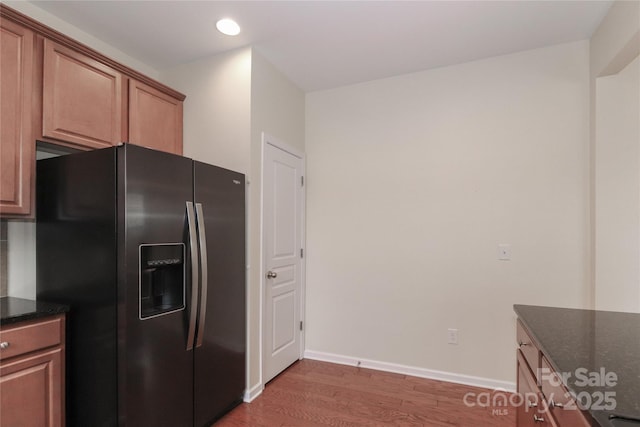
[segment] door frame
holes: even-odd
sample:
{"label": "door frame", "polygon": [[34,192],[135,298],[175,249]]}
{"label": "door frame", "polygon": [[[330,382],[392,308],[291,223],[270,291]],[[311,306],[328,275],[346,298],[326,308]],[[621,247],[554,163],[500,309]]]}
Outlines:
{"label": "door frame", "polygon": [[265,386],[263,372],[264,359],[265,307],[266,301],[265,294],[266,290],[265,285],[265,279],[267,271],[266,261],[265,216],[264,206],[265,160],[265,156],[267,144],[286,152],[300,159],[302,163],[301,175],[304,177],[304,185],[302,186],[301,227],[300,244],[304,254],[300,261],[300,292],[299,307],[300,319],[303,323],[303,328],[300,332],[300,338],[299,359],[303,358],[305,347],[306,325],[306,312],[305,308],[306,292],[306,192],[307,185],[306,170],[306,159],[304,153],[279,139],[263,131],[261,137],[261,174],[260,197],[260,307],[259,319],[260,339],[259,345],[260,361],[260,373],[259,373],[261,389]]}

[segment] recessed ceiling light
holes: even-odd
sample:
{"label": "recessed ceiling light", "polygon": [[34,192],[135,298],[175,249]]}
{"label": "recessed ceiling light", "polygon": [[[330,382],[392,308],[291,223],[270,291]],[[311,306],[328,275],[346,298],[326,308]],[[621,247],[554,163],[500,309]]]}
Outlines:
{"label": "recessed ceiling light", "polygon": [[234,36],[240,33],[240,27],[236,22],[231,19],[220,19],[216,24],[216,28],[222,33],[226,35]]}

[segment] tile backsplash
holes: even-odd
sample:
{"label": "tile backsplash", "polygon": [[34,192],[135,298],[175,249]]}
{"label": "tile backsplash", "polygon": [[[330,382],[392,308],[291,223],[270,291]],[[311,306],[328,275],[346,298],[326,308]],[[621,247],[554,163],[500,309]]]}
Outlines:
{"label": "tile backsplash", "polygon": [[7,225],[7,220],[0,220],[0,297],[8,295],[8,273],[7,268],[8,264],[7,257],[8,252]]}

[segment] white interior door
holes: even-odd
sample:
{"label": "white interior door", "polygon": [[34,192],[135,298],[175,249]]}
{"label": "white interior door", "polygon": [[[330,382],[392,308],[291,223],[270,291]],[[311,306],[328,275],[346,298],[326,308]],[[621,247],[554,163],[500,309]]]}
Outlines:
{"label": "white interior door", "polygon": [[303,160],[300,155],[296,155],[274,145],[265,138],[264,149],[263,213],[265,270],[264,282],[263,378],[264,384],[270,380],[301,357],[301,297],[302,263],[303,183]]}

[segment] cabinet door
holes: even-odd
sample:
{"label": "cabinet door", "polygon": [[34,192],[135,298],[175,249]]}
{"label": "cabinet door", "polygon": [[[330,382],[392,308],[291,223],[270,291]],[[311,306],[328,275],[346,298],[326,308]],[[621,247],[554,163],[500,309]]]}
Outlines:
{"label": "cabinet door", "polygon": [[142,83],[130,78],[129,83],[129,143],[177,154],[182,154],[183,112],[183,102]]}
{"label": "cabinet door", "polygon": [[0,136],[0,215],[5,216],[24,216],[30,214],[32,194],[32,180],[35,157],[35,141],[32,130],[32,109],[34,34],[29,30],[4,19],[0,22]]}
{"label": "cabinet door", "polygon": [[0,418],[0,427],[20,426],[25,427],[58,427],[63,425],[62,400],[62,348],[56,348],[50,351],[35,353],[29,357],[19,357],[8,363],[3,363],[0,369],[0,407],[2,411]]}
{"label": "cabinet door", "polygon": [[83,148],[100,148],[116,145],[122,141],[122,77],[120,73],[109,67],[84,55],[49,40],[44,40],[43,97],[43,136]]}
{"label": "cabinet door", "polygon": [[561,383],[561,377],[554,371],[546,357],[542,357],[541,364],[544,374],[541,379],[541,389],[551,413],[560,426],[583,427],[588,427],[592,424],[587,420],[575,401],[567,390]]}
{"label": "cabinet door", "polygon": [[537,385],[536,380],[531,372],[527,363],[518,349],[517,360],[518,360],[517,367],[518,372],[517,383],[517,391],[521,399],[521,404],[517,407],[516,416],[516,427],[558,427],[551,416]]}

